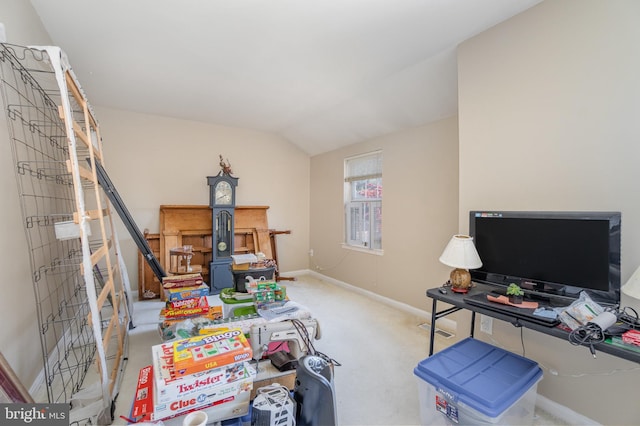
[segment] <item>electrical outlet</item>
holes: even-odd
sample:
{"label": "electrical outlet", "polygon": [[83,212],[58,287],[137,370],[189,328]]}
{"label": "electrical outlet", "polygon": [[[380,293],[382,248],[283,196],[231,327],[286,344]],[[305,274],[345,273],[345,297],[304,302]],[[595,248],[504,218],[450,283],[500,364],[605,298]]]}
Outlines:
{"label": "electrical outlet", "polygon": [[490,335],[492,334],[492,326],[493,318],[482,314],[480,316],[480,331]]}
{"label": "electrical outlet", "polygon": [[311,249],[309,251],[309,256],[312,257],[314,256],[314,251],[315,250]]}

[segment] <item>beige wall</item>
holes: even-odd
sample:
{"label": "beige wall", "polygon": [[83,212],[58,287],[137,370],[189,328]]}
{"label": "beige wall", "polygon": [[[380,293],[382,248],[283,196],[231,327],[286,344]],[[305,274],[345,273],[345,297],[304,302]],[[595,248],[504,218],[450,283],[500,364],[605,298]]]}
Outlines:
{"label": "beige wall", "polygon": [[[219,154],[230,161],[234,176],[239,177],[236,200],[238,205],[265,205],[270,207],[267,212],[270,229],[291,230],[291,234],[276,237],[281,272],[307,269],[309,206],[309,157],[295,146],[279,137],[266,133],[97,107],[95,111],[99,121],[102,136],[106,170],[140,230],[148,229],[153,233],[158,233],[159,205],[184,204],[209,205],[209,192],[206,177],[215,175],[220,171]],[[137,246],[121,225],[118,232],[132,285],[137,288]]]}
{"label": "beige wall", "polygon": [[[6,120],[4,109],[0,115],[0,199],[2,203],[0,210],[0,223],[2,223],[2,238],[0,238],[0,266],[3,276],[0,286],[2,293],[0,300],[0,309],[4,323],[0,330],[0,350],[23,383],[29,388],[43,365],[34,302],[34,295],[28,253],[18,195]],[[31,6],[30,2],[22,0],[3,0],[0,9],[0,22],[4,24],[8,43],[22,45],[49,45],[51,41]]]}
{"label": "beige wall", "polygon": [[[449,269],[437,261],[450,237],[458,231],[457,217],[458,209],[458,162],[457,119],[454,117],[418,128],[386,136],[313,157],[311,161],[311,246],[315,255],[309,260],[311,269],[333,278],[420,309],[428,310],[425,290],[442,284],[448,277]],[[343,228],[344,218],[343,198],[344,158],[369,152],[382,148],[383,158],[383,256],[343,248],[344,234]]]}
{"label": "beige wall", "polygon": [[[622,212],[622,277],[624,283],[640,264],[640,198],[636,195],[640,174],[637,161],[640,157],[640,96],[638,43],[640,39],[640,1],[563,0],[545,2],[461,45],[459,51],[460,227],[466,229],[470,209],[537,210],[613,210]],[[640,371],[637,364],[603,354],[593,359],[588,350],[527,330],[522,331],[504,323],[494,324],[493,340],[516,352],[523,353],[519,334],[523,332],[526,355],[543,364],[547,370],[538,390],[547,397],[603,424],[637,424],[640,413],[637,396]],[[554,376],[549,369],[556,370],[560,375]]]}
{"label": "beige wall", "polygon": [[[309,156],[280,137],[265,133],[102,108],[93,106],[101,128],[105,155],[105,167],[138,227],[158,232],[158,209],[161,204],[209,204],[209,188],[206,183],[206,176],[218,174],[220,153],[230,161],[235,175],[240,178],[236,198],[239,205],[269,205],[268,216],[270,229],[291,230],[291,234],[278,236],[278,252],[281,272],[306,269],[308,264],[307,252],[309,245]],[[2,112],[0,119],[0,196],[3,201],[0,218],[3,224],[3,237],[0,241],[0,268],[3,272],[0,313],[11,322],[0,328],[0,349],[27,388],[31,386],[41,369],[42,360],[27,245],[24,233],[5,116]],[[52,43],[29,3],[22,0],[4,1],[0,10],[0,22],[5,24],[8,42],[21,45],[48,45]],[[118,231],[132,287],[137,290],[137,247],[118,218]]]}
{"label": "beige wall", "polygon": [[[269,218],[272,228],[293,230],[291,235],[279,237],[278,243],[283,271],[309,268],[342,281],[428,311],[424,290],[445,281],[449,269],[436,260],[453,232],[467,232],[467,211],[473,209],[619,210],[623,212],[623,281],[640,265],[640,204],[635,186],[640,177],[634,161],[639,158],[640,65],[637,53],[639,5],[636,1],[547,1],[463,44],[459,49],[460,116],[310,158],[278,137],[262,133],[95,107],[104,140],[106,168],[140,229],[157,230],[157,209],[160,204],[207,204],[208,194],[205,177],[217,173],[218,154],[228,157],[239,180],[238,204],[270,204]],[[633,424],[640,415],[634,391],[640,378],[634,364],[600,353],[595,361],[586,350],[524,329],[525,353],[547,369],[538,389],[543,395],[604,424]],[[0,115],[0,195],[3,201],[0,218],[4,224],[0,252],[0,266],[4,275],[0,310],[11,322],[0,330],[0,348],[27,387],[31,384],[41,363],[29,266],[4,114]],[[378,256],[343,249],[342,175],[344,157],[382,148],[384,157],[384,255]],[[9,41],[18,44],[51,44],[28,1],[4,0],[0,13]],[[493,341],[521,354],[520,329],[495,321]],[[132,285],[136,286],[136,249],[127,232],[119,228]],[[314,249],[314,258],[308,258],[307,249]],[[555,377],[548,369],[560,372]]]}

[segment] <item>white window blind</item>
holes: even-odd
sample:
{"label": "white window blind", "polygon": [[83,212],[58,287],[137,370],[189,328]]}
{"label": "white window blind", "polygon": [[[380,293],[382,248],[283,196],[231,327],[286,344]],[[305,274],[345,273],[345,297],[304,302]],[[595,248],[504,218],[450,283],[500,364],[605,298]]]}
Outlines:
{"label": "white window blind", "polygon": [[366,249],[382,250],[382,150],[371,153],[345,159],[345,245]]}

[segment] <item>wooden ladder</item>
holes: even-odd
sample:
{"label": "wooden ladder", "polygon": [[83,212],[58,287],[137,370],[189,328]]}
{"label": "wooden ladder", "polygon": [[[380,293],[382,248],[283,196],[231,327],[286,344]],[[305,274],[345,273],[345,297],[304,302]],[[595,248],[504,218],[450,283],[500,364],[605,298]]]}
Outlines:
{"label": "wooden ladder", "polygon": [[69,152],[67,168],[73,179],[76,208],[73,221],[80,227],[83,256],[82,271],[90,307],[90,312],[87,319],[96,337],[96,364],[105,401],[113,401],[118,391],[128,349],[128,328],[130,324],[129,286],[108,198],[99,184],[96,168],[96,162],[104,163],[99,125],[78,83],[70,70],[63,70],[65,83],[68,95],[63,97],[62,105],[58,106],[60,117],[65,123]]}

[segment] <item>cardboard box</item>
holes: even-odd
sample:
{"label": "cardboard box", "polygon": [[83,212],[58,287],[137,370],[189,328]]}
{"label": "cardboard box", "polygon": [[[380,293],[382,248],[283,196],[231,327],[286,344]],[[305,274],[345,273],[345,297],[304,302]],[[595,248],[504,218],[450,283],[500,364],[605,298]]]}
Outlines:
{"label": "cardboard box", "polygon": [[171,402],[180,398],[198,394],[202,392],[209,392],[217,386],[225,385],[238,380],[249,378],[253,380],[255,376],[255,370],[248,363],[244,362],[229,365],[215,369],[207,370],[200,373],[180,377],[175,375],[173,360],[173,343],[159,344],[152,347],[152,355],[154,371],[154,397],[155,403]]}
{"label": "cardboard box", "polygon": [[249,269],[250,263],[246,263],[238,264],[234,262],[232,264],[232,270],[235,271],[245,271]]}
{"label": "cardboard box", "polygon": [[191,309],[200,307],[209,306],[208,301],[206,295],[198,298],[191,298],[180,300],[171,301],[167,301],[165,306],[168,310]]}
{"label": "cardboard box", "polygon": [[[177,338],[186,338],[194,336],[193,323],[190,318],[173,318],[169,319],[160,317],[158,328],[160,336],[163,341],[173,340]],[[197,316],[198,321],[202,323],[208,323],[223,319],[223,313],[222,306],[217,305],[215,306],[209,306],[209,311],[205,314]],[[201,334],[209,334],[207,333],[198,333]]]}
{"label": "cardboard box", "polygon": [[153,366],[149,365],[140,369],[135,393],[134,400],[130,416],[131,419],[136,421],[149,420],[153,412]]}
{"label": "cardboard box", "polygon": [[247,414],[249,408],[250,394],[253,381],[252,377],[236,381],[230,384],[220,386],[213,391],[184,398],[179,398],[169,403],[155,403],[153,394],[154,370],[152,366],[147,366],[140,370],[136,391],[136,395],[132,408],[130,418],[138,422],[148,422],[162,420],[167,425],[182,425],[182,416],[196,410],[203,410],[207,412],[210,421],[219,421],[237,417]]}
{"label": "cardboard box", "polygon": [[209,306],[207,297],[203,296],[202,297],[185,299],[166,302],[168,306],[160,311],[160,318],[165,319],[170,319],[187,318],[197,316],[206,315],[209,310]]}
{"label": "cardboard box", "polygon": [[244,392],[233,397],[224,398],[223,400],[215,402],[207,406],[188,410],[167,418],[162,419],[164,426],[183,426],[184,419],[188,413],[198,410],[207,412],[209,424],[218,424],[224,420],[235,419],[249,414],[250,405],[249,392]]}
{"label": "cardboard box", "polygon": [[178,275],[163,277],[162,281],[164,289],[184,287],[190,287],[199,286],[203,284],[203,279],[200,273],[195,273],[191,274],[186,274]]}
{"label": "cardboard box", "polygon": [[223,404],[229,402],[235,401],[238,396],[245,393],[249,399],[250,393],[253,386],[253,377],[248,377],[234,382],[213,387],[208,390],[190,394],[186,396],[180,396],[168,402],[155,402],[153,418],[157,420],[173,417],[191,410],[210,406]]}
{"label": "cardboard box", "polygon": [[174,364],[176,376],[184,376],[252,359],[252,348],[241,329],[233,328],[228,330],[205,335],[201,335],[173,342]]}
{"label": "cardboard box", "polygon": [[178,287],[174,288],[164,289],[165,299],[168,301],[175,301],[206,296],[209,294],[209,288],[206,284],[202,284],[198,286],[186,287]]}

